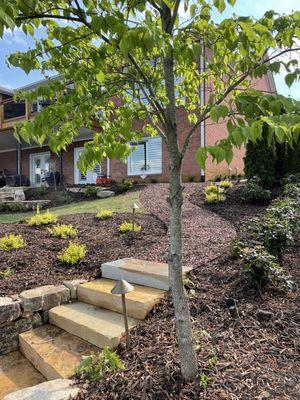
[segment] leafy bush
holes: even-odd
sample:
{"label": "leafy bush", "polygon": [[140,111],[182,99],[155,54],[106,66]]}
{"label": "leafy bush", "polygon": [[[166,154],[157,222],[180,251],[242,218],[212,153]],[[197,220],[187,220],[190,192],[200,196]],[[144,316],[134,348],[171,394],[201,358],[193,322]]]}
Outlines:
{"label": "leafy bush", "polygon": [[247,182],[247,183],[240,191],[240,197],[242,201],[246,203],[257,204],[264,204],[268,203],[271,199],[271,194],[270,190],[265,189],[261,186],[258,184],[256,180],[251,180]]}
{"label": "leafy bush", "polygon": [[91,379],[94,381],[100,380],[107,372],[122,369],[124,369],[124,366],[118,355],[108,347],[105,347],[99,355],[93,355],[83,358],[85,359],[81,362],[76,371],[77,374]]}
{"label": "leafy bush", "polygon": [[13,203],[0,203],[0,212],[19,212],[26,211],[26,208],[24,204],[17,202]]}
{"label": "leafy bush", "polygon": [[193,175],[189,175],[188,178],[188,182],[195,182],[195,176]]}
{"label": "leafy bush", "polygon": [[93,186],[87,186],[84,191],[84,193],[85,197],[89,198],[96,197],[98,192],[98,188]]}
{"label": "leafy bush", "polygon": [[64,204],[67,204],[72,202],[73,201],[73,197],[68,191],[64,191],[59,193],[59,201]]}
{"label": "leafy bush", "polygon": [[48,225],[55,224],[57,221],[57,216],[48,210],[44,213],[40,213],[39,208],[37,208],[37,210],[36,214],[28,219],[27,222],[29,226],[35,226]]}
{"label": "leafy bush", "polygon": [[52,228],[48,228],[48,230],[52,236],[64,239],[72,238],[76,237],[78,232],[77,231],[72,225],[71,225],[60,224],[56,225]]}
{"label": "leafy bush", "polygon": [[262,230],[261,235],[264,246],[269,253],[276,256],[280,256],[282,252],[289,247],[294,243],[293,233],[289,224],[287,221],[283,221],[271,218],[265,220],[264,224],[262,226]]}
{"label": "leafy bush", "polygon": [[132,232],[140,232],[141,230],[141,225],[139,225],[135,223],[133,225],[133,222],[124,221],[120,224],[119,228],[119,232],[123,233]]}
{"label": "leafy bush", "polygon": [[4,280],[9,278],[12,274],[13,276],[13,270],[10,268],[6,268],[2,271],[0,271],[0,280]]}
{"label": "leafy bush", "polygon": [[294,184],[286,184],[283,191],[283,196],[288,198],[293,199],[299,203],[300,203],[300,185]]}
{"label": "leafy bush", "polygon": [[133,183],[131,179],[124,178],[122,182],[118,184],[118,189],[123,192],[130,190],[133,186]]}
{"label": "leafy bush", "polygon": [[36,195],[40,197],[41,196],[42,196],[46,193],[46,189],[45,186],[39,186],[41,187],[37,187],[35,190]]}
{"label": "leafy bush", "polygon": [[207,186],[206,186],[204,190],[205,194],[208,195],[213,194],[211,193],[217,194],[218,190],[219,190],[219,194],[220,194],[224,193],[224,189],[223,189],[219,187],[219,189],[218,188],[216,185],[212,184],[211,184]]}
{"label": "leafy bush", "polygon": [[213,204],[225,202],[226,198],[224,195],[215,193],[205,194],[205,203],[208,204]]}
{"label": "leafy bush", "polygon": [[297,173],[293,174],[289,174],[284,176],[281,181],[281,184],[284,186],[288,184],[299,184],[300,182],[300,173]]}
{"label": "leafy bush", "polygon": [[266,212],[266,219],[273,219],[277,220],[281,222],[287,222],[290,226],[293,233],[296,234],[300,231],[300,208],[298,203],[294,199],[286,197],[288,198],[276,199],[268,208]]}
{"label": "leafy bush", "polygon": [[240,257],[242,250],[246,247],[247,247],[245,243],[237,238],[236,238],[232,240],[230,244],[230,250],[229,250],[231,258],[237,259]]}
{"label": "leafy bush", "polygon": [[10,235],[6,235],[1,238],[0,241],[0,250],[5,251],[11,251],[17,249],[22,248],[25,246],[25,242],[21,235],[17,235],[11,234]]}
{"label": "leafy bush", "polygon": [[99,210],[95,217],[99,220],[105,220],[111,218],[113,216],[113,212],[112,210],[103,209]]}
{"label": "leafy bush", "polygon": [[69,242],[68,247],[63,250],[58,256],[58,260],[66,264],[74,265],[77,264],[85,258],[87,251],[86,246],[83,244],[78,244],[73,242]]}
{"label": "leafy bush", "polygon": [[233,183],[229,180],[223,180],[225,181],[221,181],[220,186],[222,188],[227,189],[232,187],[233,185]]}
{"label": "leafy bush", "polygon": [[256,246],[252,248],[247,247],[241,250],[240,258],[242,266],[241,268],[242,274],[250,280],[257,288],[260,293],[262,289],[269,281],[273,283],[282,287],[285,287],[287,283],[287,280],[283,273],[282,267],[277,263],[276,257],[270,254],[261,246]]}

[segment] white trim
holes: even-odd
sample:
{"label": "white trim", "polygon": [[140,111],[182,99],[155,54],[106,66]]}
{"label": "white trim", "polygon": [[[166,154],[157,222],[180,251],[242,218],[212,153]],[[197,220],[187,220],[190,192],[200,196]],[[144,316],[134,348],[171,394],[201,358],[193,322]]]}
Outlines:
{"label": "white trim", "polygon": [[[73,156],[73,166],[74,180],[74,184],[95,184],[96,182],[97,177],[97,173],[93,170],[91,171],[87,171],[86,176],[86,180],[81,180],[79,177],[81,174],[77,166],[77,162],[79,158],[77,154],[85,148],[83,147],[74,147]],[[101,163],[99,163],[100,167],[100,174],[101,172]]]}
{"label": "white trim", "polygon": [[34,177],[33,168],[33,158],[36,156],[51,156],[50,150],[46,152],[36,153],[31,153],[29,156],[29,172],[30,186],[35,187]]}
{"label": "white trim", "polygon": [[109,178],[110,176],[110,160],[107,156],[106,162],[107,160],[106,171],[106,177]]}

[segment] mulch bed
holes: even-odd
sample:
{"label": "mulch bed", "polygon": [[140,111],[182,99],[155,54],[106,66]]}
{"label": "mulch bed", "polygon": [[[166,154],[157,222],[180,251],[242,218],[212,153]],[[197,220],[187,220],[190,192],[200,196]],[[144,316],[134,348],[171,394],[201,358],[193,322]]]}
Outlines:
{"label": "mulch bed", "polygon": [[26,242],[26,247],[10,252],[4,252],[0,250],[0,272],[11,267],[14,273],[10,278],[0,281],[0,295],[7,295],[19,293],[23,290],[43,285],[60,283],[65,279],[82,278],[90,279],[101,276],[101,263],[125,257],[133,257],[145,259],[165,260],[167,252],[167,237],[165,224],[156,218],[149,215],[135,215],[136,222],[142,225],[142,231],[137,235],[133,234],[122,234],[118,232],[118,227],[123,220],[131,220],[133,215],[123,214],[115,215],[111,220],[99,221],[91,214],[80,214],[76,215],[61,217],[58,222],[74,225],[78,230],[77,242],[86,244],[88,250],[86,258],[80,265],[72,267],[66,266],[57,261],[57,255],[67,244],[67,240],[51,237],[45,227],[29,227],[25,224],[0,224],[0,235],[13,233],[22,235]]}
{"label": "mulch bed", "polygon": [[[146,399],[150,400],[171,399],[189,400],[194,399],[223,400],[295,400],[300,399],[299,371],[300,367],[299,347],[300,327],[300,317],[299,310],[300,300],[299,291],[285,293],[269,286],[264,293],[262,301],[254,289],[240,276],[238,264],[224,251],[213,258],[213,252],[203,259],[198,259],[190,276],[191,282],[187,285],[198,355],[200,378],[194,382],[184,383],[180,376],[171,297],[166,298],[151,314],[149,318],[132,331],[131,347],[128,351],[122,343],[118,350],[126,368],[114,374],[108,374],[99,382],[80,381],[84,390],[77,398],[81,400],[109,399],[128,400]],[[218,209],[208,209],[199,203],[198,212],[189,204],[189,200],[198,201],[199,189],[196,185],[188,185],[185,190],[184,222],[184,237],[187,232],[188,221],[195,230],[194,217],[198,225],[202,216],[209,216],[209,221],[220,223]],[[162,200],[166,194],[166,187],[155,184],[144,192],[142,199],[155,214],[162,213],[162,219],[166,221],[166,206]],[[237,228],[243,217],[260,215],[264,208],[241,206],[238,210],[235,204],[227,209],[227,217]],[[300,245],[298,241],[295,246],[284,258],[284,266],[299,286],[300,280],[299,265]],[[237,301],[240,319],[236,321],[230,318],[227,306],[227,298],[233,298]],[[196,230],[194,237],[188,236],[190,250],[200,244]],[[212,225],[210,231],[215,231],[219,239],[219,226]],[[184,258],[185,263],[189,263],[188,255],[185,251]],[[185,213],[193,209],[193,218]],[[154,204],[154,194],[158,200],[157,208]],[[208,231],[202,230],[203,239]],[[199,383],[207,380],[207,386]],[[225,233],[229,226],[225,222]],[[190,254],[191,259],[195,262],[195,258]]]}

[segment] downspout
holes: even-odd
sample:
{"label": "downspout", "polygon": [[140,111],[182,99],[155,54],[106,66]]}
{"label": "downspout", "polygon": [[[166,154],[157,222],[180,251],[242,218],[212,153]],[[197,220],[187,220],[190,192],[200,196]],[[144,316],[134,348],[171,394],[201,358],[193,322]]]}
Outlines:
{"label": "downspout", "polygon": [[[200,105],[201,107],[205,105],[206,103],[206,98],[205,100],[206,95],[205,90],[205,79],[203,78],[202,82],[201,82],[199,87],[200,97]],[[199,70],[200,74],[204,73],[205,69],[205,46],[203,40],[202,42],[202,49],[200,57],[200,66]],[[205,125],[205,121],[200,122],[200,147],[204,147],[205,145],[205,130],[206,126]],[[205,181],[205,171],[201,168],[200,175],[200,181],[203,182]]]}
{"label": "downspout", "polygon": [[106,177],[109,178],[110,178],[110,160],[107,156],[106,161]]}

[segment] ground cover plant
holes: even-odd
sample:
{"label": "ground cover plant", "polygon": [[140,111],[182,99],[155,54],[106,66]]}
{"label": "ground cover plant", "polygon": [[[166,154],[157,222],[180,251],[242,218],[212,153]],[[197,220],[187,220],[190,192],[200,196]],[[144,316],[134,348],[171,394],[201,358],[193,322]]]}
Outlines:
{"label": "ground cover plant", "polygon": [[122,221],[118,229],[120,233],[136,232],[136,233],[141,231],[142,226],[132,221]]}
{"label": "ground cover plant", "polygon": [[253,204],[268,204],[268,203],[271,199],[271,191],[262,187],[259,182],[256,178],[248,181],[244,187],[240,190],[240,197],[243,202]]}
{"label": "ground cover plant", "polygon": [[99,210],[95,217],[99,220],[103,220],[111,218],[113,216],[113,212],[112,210],[103,209]]}
{"label": "ground cover plant", "polygon": [[48,231],[52,236],[64,239],[73,238],[75,238],[77,235],[78,231],[72,225],[58,224],[49,229],[48,227]]}
{"label": "ground cover plant", "polygon": [[25,246],[25,242],[21,235],[9,234],[10,235],[6,235],[0,238],[0,250],[5,251],[5,252],[14,250],[22,248]]}
{"label": "ground cover plant", "polygon": [[39,226],[55,224],[57,221],[57,216],[48,210],[45,212],[40,212],[39,208],[38,207],[36,214],[26,220],[29,226]]}
{"label": "ground cover plant", "polygon": [[86,246],[83,244],[81,244],[70,241],[68,245],[58,256],[58,260],[65,264],[71,265],[75,265],[79,263],[84,260],[85,256],[86,256],[87,250]]}

